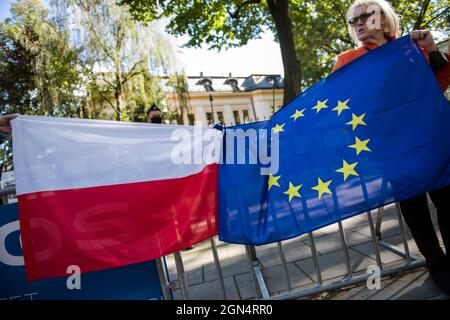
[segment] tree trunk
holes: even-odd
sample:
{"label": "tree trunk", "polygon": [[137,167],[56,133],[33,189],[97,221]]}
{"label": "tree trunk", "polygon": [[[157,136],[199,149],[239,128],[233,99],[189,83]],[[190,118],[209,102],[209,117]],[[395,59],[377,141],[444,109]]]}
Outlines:
{"label": "tree trunk", "polygon": [[418,14],[413,30],[418,30],[422,29],[422,25],[424,21],[423,21],[429,7],[430,1],[431,0],[425,0],[421,7],[420,13]]}
{"label": "tree trunk", "polygon": [[284,73],[284,90],[283,105],[287,104],[288,102],[301,93],[301,78],[302,78],[300,61],[297,59],[292,29],[292,23],[290,18],[289,5],[289,0],[267,0],[268,7],[275,24],[279,41],[283,63]]}
{"label": "tree trunk", "polygon": [[115,91],[116,113],[116,119],[117,121],[121,121],[121,93],[122,89],[121,88],[121,84],[119,80],[118,83],[116,85]]}
{"label": "tree trunk", "polygon": [[122,57],[122,51],[121,51],[123,43],[125,36],[123,25],[119,24],[115,35],[116,39],[116,44],[114,54],[115,76],[115,84],[114,82],[115,87],[116,113],[116,120],[121,122],[122,118],[122,107],[121,109],[122,103],[122,87],[123,83],[122,70],[122,63],[121,65]]}

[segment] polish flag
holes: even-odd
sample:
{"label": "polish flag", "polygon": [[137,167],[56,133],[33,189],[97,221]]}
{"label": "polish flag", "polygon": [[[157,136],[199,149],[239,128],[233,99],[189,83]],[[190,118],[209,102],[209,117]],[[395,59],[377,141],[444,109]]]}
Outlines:
{"label": "polish flag", "polygon": [[151,260],[180,250],[217,234],[217,148],[221,140],[221,131],[191,126],[165,125],[29,116],[20,116],[12,121],[13,133],[13,156],[20,217],[21,236],[27,277],[31,280],[68,275],[67,270],[69,266],[78,266],[82,273]]}

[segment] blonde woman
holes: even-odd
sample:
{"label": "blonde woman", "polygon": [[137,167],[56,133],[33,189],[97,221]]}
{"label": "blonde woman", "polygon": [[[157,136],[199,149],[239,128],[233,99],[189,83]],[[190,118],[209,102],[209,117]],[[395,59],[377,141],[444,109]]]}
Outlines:
{"label": "blonde woman", "polygon": [[[437,210],[438,221],[446,252],[442,250],[433,226],[427,202],[426,193],[400,202],[403,216],[421,253],[425,257],[431,276],[439,288],[445,292],[450,293],[450,185],[428,193]],[[357,48],[347,51],[338,55],[336,64],[333,69],[334,72],[356,58],[398,37],[400,30],[400,19],[388,2],[384,0],[356,0],[348,10],[347,15],[349,34],[358,46]],[[430,65],[441,88],[445,92],[450,82],[450,54],[441,53],[434,41],[430,31],[426,30],[420,30],[411,32],[411,38],[417,41]]]}

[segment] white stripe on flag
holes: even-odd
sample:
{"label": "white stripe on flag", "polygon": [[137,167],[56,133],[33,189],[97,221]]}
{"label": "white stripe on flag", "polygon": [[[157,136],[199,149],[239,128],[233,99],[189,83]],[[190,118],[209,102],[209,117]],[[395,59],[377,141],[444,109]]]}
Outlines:
{"label": "white stripe on flag", "polygon": [[[146,124],[96,120],[27,116],[20,116],[12,121],[13,133],[13,153],[17,195],[43,191],[49,191],[98,186],[179,178],[199,173],[208,163],[217,163],[218,155],[212,160],[205,159],[200,155],[200,161],[194,162],[194,152],[201,152],[211,147],[211,141],[204,136],[213,137],[216,143],[220,143],[222,134],[219,130],[188,126]],[[182,147],[191,153],[192,164],[177,164],[172,161],[172,152],[176,147],[180,148],[180,139],[176,140],[171,137],[181,132],[188,139],[183,141]]]}

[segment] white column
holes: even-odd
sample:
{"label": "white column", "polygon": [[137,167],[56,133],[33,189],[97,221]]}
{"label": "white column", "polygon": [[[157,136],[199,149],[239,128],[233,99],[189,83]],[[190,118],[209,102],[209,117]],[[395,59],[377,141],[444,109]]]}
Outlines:
{"label": "white column", "polygon": [[208,124],[205,112],[203,107],[201,106],[197,106],[195,107],[196,121],[196,125],[200,122],[202,126],[207,126]]}
{"label": "white column", "polygon": [[257,118],[258,118],[258,121],[268,120],[271,116],[272,115],[272,111],[271,104],[264,100],[264,96],[262,95],[257,95],[253,97],[253,101]]}
{"label": "white column", "polygon": [[236,124],[234,122],[234,116],[233,114],[231,105],[224,105],[223,109],[224,113],[224,117],[225,125],[227,126]]}

